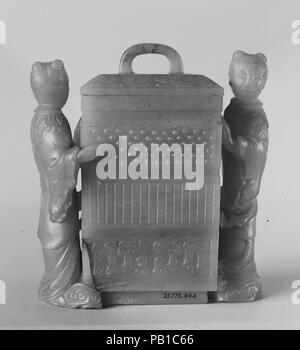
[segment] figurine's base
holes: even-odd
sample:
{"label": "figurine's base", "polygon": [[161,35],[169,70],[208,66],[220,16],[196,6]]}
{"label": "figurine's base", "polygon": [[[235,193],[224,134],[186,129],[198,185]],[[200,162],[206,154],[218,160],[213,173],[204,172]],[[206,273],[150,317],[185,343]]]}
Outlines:
{"label": "figurine's base", "polygon": [[121,305],[125,305],[136,304],[140,305],[171,304],[204,304],[208,302],[208,297],[207,292],[155,292],[102,292],[101,297],[103,306]]}

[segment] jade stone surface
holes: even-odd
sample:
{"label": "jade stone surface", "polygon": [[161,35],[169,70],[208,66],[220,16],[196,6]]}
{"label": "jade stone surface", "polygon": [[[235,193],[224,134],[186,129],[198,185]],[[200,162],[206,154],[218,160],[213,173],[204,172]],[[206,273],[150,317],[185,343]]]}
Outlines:
{"label": "jade stone surface", "polygon": [[236,51],[233,56],[229,71],[229,83],[235,96],[225,110],[223,122],[223,182],[221,198],[221,216],[219,262],[219,280],[218,291],[215,296],[217,301],[232,302],[248,302],[260,298],[262,293],[262,286],[256,268],[254,257],[254,242],[256,233],[257,198],[260,188],[261,180],[266,163],[269,139],[268,134],[268,122],[262,104],[258,98],[266,83],[268,73],[266,56],[261,53],[253,55],[240,51]]}
{"label": "jade stone surface", "polygon": [[[263,54],[251,55],[238,51],[234,54],[230,69],[230,84],[235,95],[222,118],[223,88],[205,76],[184,74],[182,61],[175,49],[159,44],[138,44],[126,50],[120,61],[119,73],[96,76],[81,88],[82,115],[72,137],[69,123],[61,110],[68,98],[69,80],[63,63],[59,60],[34,63],[31,74],[31,86],[38,105],[31,126],[31,138],[34,156],[41,178],[41,204],[39,232],[46,270],[40,285],[39,299],[51,305],[74,308],[97,308],[118,304],[203,303],[210,301],[241,302],[256,300],[261,294],[261,288],[254,261],[255,218],[257,211],[256,200],[265,163],[268,143],[268,125],[261,104],[257,98],[264,86],[267,76],[266,58]],[[142,54],[161,54],[169,59],[169,74],[135,74],[131,67],[135,57]],[[80,193],[76,191],[78,172],[81,167],[82,189]],[[221,187],[221,169],[223,169],[223,186]]]}

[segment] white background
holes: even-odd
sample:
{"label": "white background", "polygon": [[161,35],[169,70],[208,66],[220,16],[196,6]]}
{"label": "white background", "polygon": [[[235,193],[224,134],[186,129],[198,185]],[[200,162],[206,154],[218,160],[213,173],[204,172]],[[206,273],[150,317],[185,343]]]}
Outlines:
{"label": "white background", "polygon": [[[300,328],[300,305],[292,305],[292,280],[300,280],[299,180],[300,120],[300,46],[291,43],[291,23],[300,17],[300,0],[218,0],[152,0],[68,1],[0,0],[0,19],[7,23],[7,45],[0,45],[1,194],[0,277],[7,285],[7,305],[0,305],[0,327],[55,327],[144,328]],[[173,46],[181,55],[186,73],[207,75],[225,88],[224,107],[228,104],[232,94],[228,85],[228,69],[232,54],[238,48],[250,53],[262,52],[268,57],[269,77],[261,98],[270,123],[270,144],[268,161],[259,198],[258,233],[256,248],[256,258],[264,289],[264,299],[251,304],[238,305],[140,306],[116,307],[100,311],[79,311],[52,309],[38,303],[36,293],[43,270],[43,262],[37,234],[39,206],[39,179],[31,152],[29,128],[36,104],[29,85],[29,75],[32,63],[38,60],[47,61],[59,58],[64,61],[70,78],[71,93],[64,111],[73,129],[80,115],[80,86],[99,73],[117,73],[119,60],[124,49],[139,42],[157,42]],[[165,73],[169,67],[166,59],[160,56],[145,56],[136,59],[134,67],[138,73]]]}

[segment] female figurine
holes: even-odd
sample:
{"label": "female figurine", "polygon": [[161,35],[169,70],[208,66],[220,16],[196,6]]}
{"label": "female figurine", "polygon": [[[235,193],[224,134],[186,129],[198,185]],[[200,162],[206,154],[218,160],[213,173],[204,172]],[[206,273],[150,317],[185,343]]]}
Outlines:
{"label": "female figurine", "polygon": [[35,112],[31,126],[31,138],[34,156],[40,174],[41,188],[41,206],[38,233],[42,246],[45,265],[45,272],[40,285],[39,296],[41,300],[55,306],[68,307],[97,308],[102,306],[99,294],[93,287],[82,283],[82,255],[80,247],[79,235],[80,227],[78,194],[75,189],[80,162],[89,160],[89,150],[81,150],[73,144],[71,132],[69,124],[61,109],[66,103],[69,92],[69,79],[62,61],[56,60],[52,62],[38,62],[33,65],[31,75],[31,86],[35,97],[39,105]]}
{"label": "female figurine", "polygon": [[223,185],[221,193],[221,221],[219,259],[219,285],[216,300],[226,302],[248,302],[260,298],[262,290],[254,259],[254,242],[256,231],[257,197],[259,192],[261,180],[267,158],[268,142],[268,122],[261,103],[258,98],[266,83],[268,71],[265,56],[260,53],[253,55],[238,50],[233,56],[229,72],[230,85],[235,96],[231,101],[224,114],[223,131]]}

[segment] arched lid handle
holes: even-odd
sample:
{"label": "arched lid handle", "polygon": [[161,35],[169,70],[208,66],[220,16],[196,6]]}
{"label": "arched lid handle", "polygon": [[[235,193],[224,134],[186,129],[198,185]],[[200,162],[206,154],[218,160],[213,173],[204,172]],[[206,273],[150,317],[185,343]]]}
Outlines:
{"label": "arched lid handle", "polygon": [[141,43],[143,44],[138,44],[131,47],[126,50],[122,56],[120,61],[119,72],[121,74],[130,74],[134,73],[132,67],[132,63],[135,57],[145,54],[159,54],[163,55],[167,57],[169,61],[169,74],[183,74],[183,64],[180,55],[172,48],[168,46],[160,44],[150,43]]}

